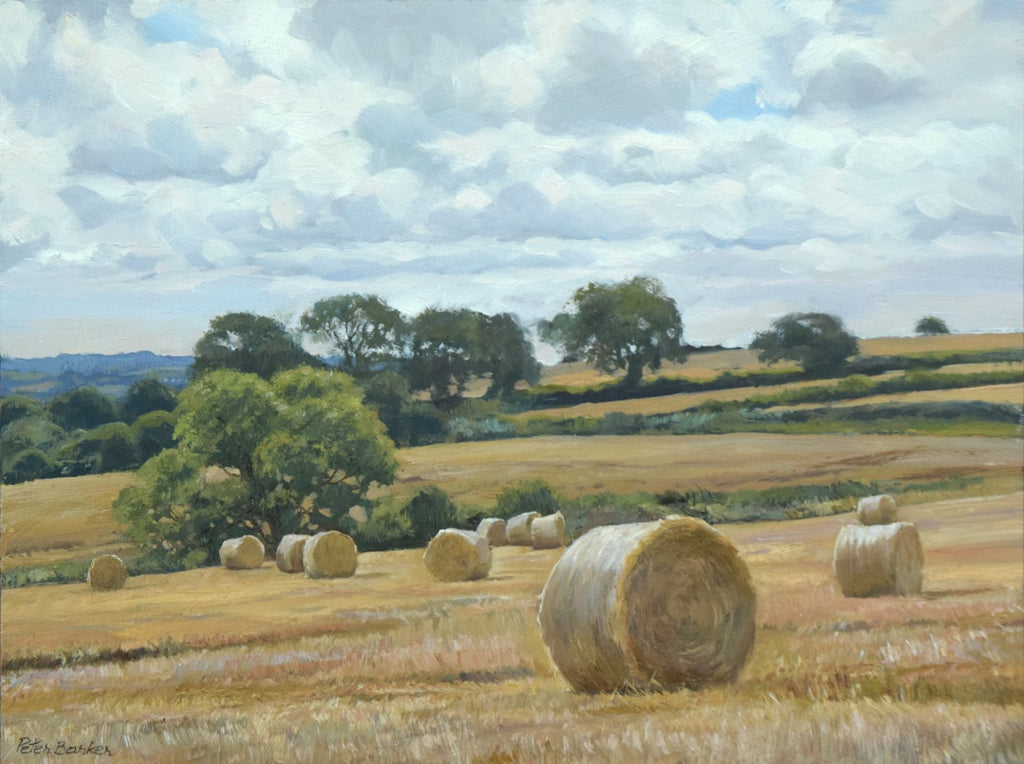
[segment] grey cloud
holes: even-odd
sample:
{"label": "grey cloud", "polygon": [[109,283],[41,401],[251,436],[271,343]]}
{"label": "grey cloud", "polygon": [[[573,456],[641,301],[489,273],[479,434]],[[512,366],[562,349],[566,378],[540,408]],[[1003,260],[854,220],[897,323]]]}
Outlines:
{"label": "grey cloud", "polygon": [[60,190],[58,195],[76,215],[84,228],[90,230],[101,226],[117,214],[119,206],[112,203],[94,191],[79,185],[73,185]]}
{"label": "grey cloud", "polygon": [[165,158],[152,150],[117,140],[104,139],[85,143],[74,149],[70,157],[73,168],[81,172],[110,173],[131,180],[156,180],[165,178],[172,174]]}
{"label": "grey cloud", "polygon": [[895,80],[875,65],[848,51],[840,55],[826,68],[815,73],[806,84],[801,102],[802,109],[814,104],[822,104],[829,107],[843,107],[866,108],[889,101],[909,99],[921,86],[923,81],[916,77],[905,81]]}
{"label": "grey cloud", "polygon": [[351,195],[333,200],[330,210],[338,217],[337,228],[341,239],[371,242],[381,242],[400,232],[401,228],[395,220],[385,212],[375,196],[364,196]]}
{"label": "grey cloud", "polygon": [[419,94],[428,110],[440,110],[456,105],[451,65],[481,56],[499,46],[521,39],[524,33],[521,4],[508,2],[340,2],[321,0],[310,8],[296,15],[290,30],[293,35],[312,42],[347,67],[380,83],[405,88]]}
{"label": "grey cloud", "polygon": [[194,222],[192,218],[181,214],[175,214],[167,213],[157,221],[157,230],[170,247],[184,258],[189,264],[201,269],[207,269],[215,267],[202,253],[203,242],[209,238],[206,226]]}
{"label": "grey cloud", "polygon": [[444,207],[434,211],[428,219],[428,226],[439,240],[454,240],[467,235],[487,236],[506,241],[523,241],[536,236],[555,237],[572,240],[633,238],[649,231],[650,225],[642,212],[619,210],[609,204],[584,200],[566,200],[554,205],[530,183],[520,182],[504,188],[491,204],[479,210],[469,210]]}
{"label": "grey cloud", "polygon": [[50,246],[51,242],[51,237],[47,235],[39,239],[19,244],[12,244],[0,241],[0,271],[5,271],[32,257]]}
{"label": "grey cloud", "polygon": [[545,102],[537,116],[539,125],[546,130],[577,130],[600,124],[647,127],[654,130],[669,131],[681,127],[681,115],[690,105],[690,82],[686,64],[676,52],[665,48],[640,58],[627,48],[622,39],[605,31],[584,29],[579,31],[564,74],[550,86]]}

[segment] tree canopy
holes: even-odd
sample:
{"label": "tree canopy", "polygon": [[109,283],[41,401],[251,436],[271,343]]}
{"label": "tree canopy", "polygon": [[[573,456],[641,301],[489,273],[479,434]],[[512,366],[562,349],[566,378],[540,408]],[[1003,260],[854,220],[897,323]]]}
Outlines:
{"label": "tree canopy", "polygon": [[374,412],[362,404],[362,393],[347,374],[303,367],[281,372],[268,381],[256,375],[229,370],[211,371],[189,385],[180,395],[176,429],[177,448],[161,452],[140,469],[141,484],[125,489],[114,503],[118,518],[132,528],[132,539],[145,550],[184,564],[200,564],[215,557],[219,544],[228,535],[255,534],[271,548],[287,533],[309,533],[341,527],[348,510],[364,501],[373,484],[390,484],[397,470],[392,444]]}
{"label": "tree canopy", "polygon": [[431,399],[436,405],[462,397],[468,382],[479,367],[480,340],[479,336],[480,314],[466,309],[453,310],[449,309],[428,308],[416,316],[411,323],[411,357],[407,368],[412,389],[429,390]]}
{"label": "tree canopy", "polygon": [[645,369],[658,370],[663,361],[682,361],[686,356],[681,318],[675,301],[666,295],[662,286],[657,280],[644,277],[635,277],[630,280],[612,284],[590,284],[577,290],[572,299],[572,309],[540,324],[540,338],[562,349],[567,359],[584,359],[601,371],[611,373],[617,370],[626,370],[626,385],[639,384]]}
{"label": "tree canopy", "polygon": [[774,322],[770,330],[758,333],[750,344],[750,348],[758,351],[760,361],[771,364],[783,360],[797,361],[807,372],[816,373],[840,367],[847,358],[858,353],[859,346],[855,337],[848,332],[840,319],[830,314],[812,312],[787,314]]}
{"label": "tree canopy", "polygon": [[386,364],[401,354],[407,327],[401,313],[376,296],[370,295],[348,294],[317,301],[300,319],[302,330],[314,338],[327,344],[341,355],[337,366],[346,372],[363,377],[376,365]]}
{"label": "tree canopy", "polygon": [[949,334],[950,330],[945,322],[940,318],[929,315],[921,318],[917,323],[915,329],[916,334],[930,335]]}
{"label": "tree canopy", "polygon": [[254,373],[267,380],[280,371],[305,365],[314,367],[323,366],[321,361],[304,350],[282,323],[270,318],[249,313],[237,312],[214,317],[207,331],[194,346],[191,374],[193,379],[213,369],[231,369],[245,373]]}

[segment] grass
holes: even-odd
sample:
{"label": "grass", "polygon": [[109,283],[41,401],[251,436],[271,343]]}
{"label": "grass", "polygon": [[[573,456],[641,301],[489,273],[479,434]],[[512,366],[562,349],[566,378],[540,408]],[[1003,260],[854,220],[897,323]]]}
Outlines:
{"label": "grass", "polygon": [[[844,599],[831,586],[829,562],[834,537],[851,515],[723,527],[748,563],[759,597],[757,640],[753,655],[736,685],[694,693],[577,695],[569,690],[548,657],[536,627],[536,601],[558,552],[500,548],[489,579],[442,585],[424,577],[417,550],[362,555],[354,579],[312,581],[279,573],[269,562],[254,572],[207,570],[133,578],[120,593],[93,593],[83,583],[4,593],[3,759],[11,756],[20,737],[101,743],[110,746],[117,761],[623,761],[1014,761],[1023,757],[1024,608],[1021,589],[1024,548],[1020,511],[1023,494],[931,503],[900,509],[921,531],[926,557],[924,593],[911,598]],[[116,650],[146,650],[115,661]]]}

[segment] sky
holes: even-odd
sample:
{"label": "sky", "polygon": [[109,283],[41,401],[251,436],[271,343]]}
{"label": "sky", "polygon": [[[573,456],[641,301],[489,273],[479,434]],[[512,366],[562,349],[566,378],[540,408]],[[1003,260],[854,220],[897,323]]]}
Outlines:
{"label": "sky", "polygon": [[937,315],[956,332],[1022,329],[1022,9],[1018,0],[714,0],[574,1],[456,0],[25,2],[0,0],[0,346],[10,357],[141,350],[186,355],[217,314],[248,310],[292,325],[318,299],[346,293],[376,294],[409,316],[433,305],[517,314],[527,327],[564,309],[577,287],[645,275],[660,280],[681,311],[688,343],[742,345],[786,312],[819,311],[837,314],[857,337],[909,335],[922,315]]}

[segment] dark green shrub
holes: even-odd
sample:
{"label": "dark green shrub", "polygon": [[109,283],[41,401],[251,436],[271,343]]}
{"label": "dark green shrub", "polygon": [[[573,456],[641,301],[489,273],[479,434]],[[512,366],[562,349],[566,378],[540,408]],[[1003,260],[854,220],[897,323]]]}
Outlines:
{"label": "dark green shrub", "polygon": [[457,508],[445,491],[434,486],[428,486],[417,493],[406,502],[404,511],[409,520],[412,539],[418,545],[426,545],[438,531],[444,528],[454,527],[457,523]]}
{"label": "dark green shrub", "polygon": [[543,515],[553,514],[561,509],[561,500],[554,488],[545,481],[537,479],[506,486],[497,497],[495,511],[497,517],[508,518],[527,512],[537,512]]}
{"label": "dark green shrub", "polygon": [[7,484],[14,484],[42,478],[51,477],[53,473],[53,466],[46,454],[38,449],[30,448],[15,455],[6,469],[3,476],[3,482]]}

